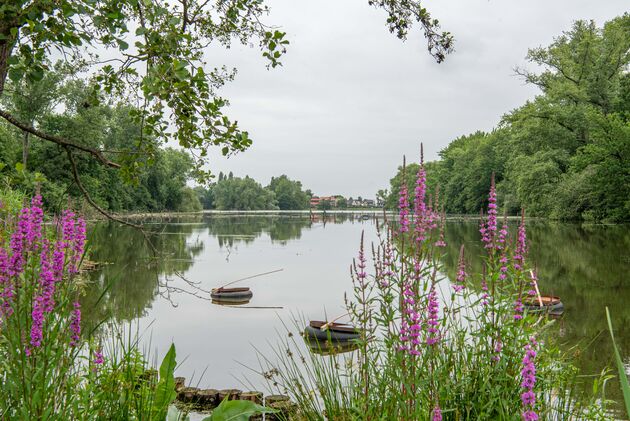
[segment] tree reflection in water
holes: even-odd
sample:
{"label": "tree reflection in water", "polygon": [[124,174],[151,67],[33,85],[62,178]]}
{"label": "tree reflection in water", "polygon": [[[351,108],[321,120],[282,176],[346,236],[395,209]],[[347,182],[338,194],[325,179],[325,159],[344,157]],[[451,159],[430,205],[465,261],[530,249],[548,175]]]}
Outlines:
{"label": "tree reflection in water", "polygon": [[[83,300],[83,308],[92,310],[85,313],[86,324],[93,324],[110,317],[118,321],[132,320],[143,316],[159,296],[165,293],[165,280],[190,269],[204,249],[228,251],[241,245],[247,246],[266,236],[273,243],[290,248],[293,241],[300,239],[305,230],[325,229],[326,224],[365,223],[358,220],[358,215],[336,214],[304,216],[284,214],[269,216],[235,215],[207,215],[194,218],[174,219],[149,227],[161,229],[163,233],[152,237],[161,258],[155,259],[141,232],[130,228],[108,223],[96,224],[90,235],[92,260],[114,263],[90,275],[92,281]],[[529,261],[537,267],[541,290],[545,293],[560,296],[565,305],[565,314],[557,323],[558,338],[569,347],[579,343],[587,347],[581,351],[580,366],[585,374],[599,373],[603,368],[612,365],[612,350],[606,328],[604,308],[608,306],[614,319],[618,344],[627,363],[630,352],[630,280],[630,228],[626,226],[586,225],[530,221],[528,225]],[[465,244],[468,261],[479,273],[482,251],[477,223],[472,221],[450,221],[446,227],[447,254],[444,261],[445,271],[451,279],[455,279],[459,246]],[[621,400],[621,395],[613,385],[609,391],[614,399]],[[334,253],[336,231],[331,231],[330,246]],[[517,226],[510,223],[511,234],[515,236]],[[301,297],[296,290],[296,301]],[[104,290],[103,300],[98,301]]]}

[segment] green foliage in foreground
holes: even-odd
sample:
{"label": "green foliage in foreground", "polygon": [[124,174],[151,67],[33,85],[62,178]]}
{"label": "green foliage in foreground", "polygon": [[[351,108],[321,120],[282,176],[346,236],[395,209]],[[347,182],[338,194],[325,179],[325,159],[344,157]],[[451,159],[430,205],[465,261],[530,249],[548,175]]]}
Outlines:
{"label": "green foliage in foreground", "polygon": [[610,314],[607,306],[606,310],[606,314],[608,326],[612,341],[616,364],[618,369],[618,374],[621,387],[624,399],[626,411],[627,416],[630,417],[630,383],[628,377],[626,373],[626,369],[624,364],[619,353],[615,340]]}
{"label": "green foliage in foreground", "polygon": [[[15,420],[158,420],[173,419],[171,407],[176,397],[174,375],[177,366],[175,345],[171,345],[157,372],[147,362],[147,358],[139,352],[138,336],[120,326],[102,326],[97,331],[81,332],[81,310],[78,299],[85,285],[76,267],[83,257],[85,226],[83,220],[66,211],[60,221],[61,231],[52,226],[44,226],[40,199],[3,221],[0,238],[11,238],[0,245],[0,377],[3,381],[0,390],[0,418]],[[272,411],[251,402],[224,401],[207,420],[220,421],[248,419],[250,415]]]}
{"label": "green foliage in foreground", "polygon": [[[577,21],[570,30],[558,36],[550,46],[530,50],[526,58],[542,71],[537,73],[516,69],[526,82],[540,88],[540,93],[535,99],[504,115],[498,127],[489,133],[479,132],[457,138],[440,152],[441,159],[427,167],[429,180],[436,179],[440,186],[447,212],[455,214],[475,214],[486,205],[485,194],[489,188],[490,173],[495,172],[503,210],[513,215],[524,207],[530,215],[566,220],[615,221],[630,221],[630,52],[630,14],[625,14],[608,22],[600,29],[593,22]],[[391,209],[396,208],[400,170],[392,182],[386,204]]]}
{"label": "green foliage in foreground", "polygon": [[[313,347],[318,353],[331,354],[323,357],[304,351],[301,338],[291,331],[277,346],[274,358],[264,358],[263,370],[272,387],[289,391],[306,420],[400,419],[411,420],[558,420],[573,419],[596,420],[611,419],[603,391],[609,376],[605,373],[593,380],[592,394],[584,394],[578,384],[582,379],[570,356],[560,352],[550,331],[555,322],[544,315],[531,314],[523,305],[535,297],[536,275],[526,264],[527,244],[524,222],[516,239],[510,239],[507,230],[497,224],[494,191],[490,194],[491,212],[485,223],[483,269],[477,272],[469,266],[462,246],[456,279],[451,283],[442,278],[443,269],[440,264],[444,253],[439,216],[425,205],[424,184],[420,182],[416,202],[401,209],[400,223],[381,226],[378,242],[371,248],[361,242],[358,256],[352,265],[353,292],[345,301],[353,326],[359,327],[360,337],[339,350],[329,343],[318,343]],[[373,270],[368,269],[369,256],[373,256]],[[406,204],[409,198],[402,196],[401,202]],[[353,351],[345,356],[340,352]]]}

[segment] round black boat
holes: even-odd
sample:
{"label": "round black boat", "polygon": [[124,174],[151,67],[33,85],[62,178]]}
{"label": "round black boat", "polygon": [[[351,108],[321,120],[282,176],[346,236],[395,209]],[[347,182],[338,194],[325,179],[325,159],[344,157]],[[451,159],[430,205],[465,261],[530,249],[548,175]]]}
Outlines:
{"label": "round black boat", "polygon": [[225,302],[241,303],[249,301],[253,295],[252,291],[247,287],[242,287],[238,288],[219,288],[211,290],[211,296],[212,300],[216,301]]}
{"label": "round black boat", "polygon": [[[534,296],[535,297],[528,297],[523,303],[528,312],[533,313],[547,313],[555,315],[563,314],[564,310],[564,306],[559,297],[555,296],[541,296],[539,301],[538,297]],[[542,306],[540,305],[542,301]]]}
{"label": "round black boat", "polygon": [[[338,342],[346,342],[359,339],[360,335],[360,330],[352,326],[342,324],[334,323],[327,324],[327,322],[321,321],[311,321],[304,331],[305,338],[311,341],[323,342],[327,341]],[[329,326],[323,330],[321,328],[325,325]]]}

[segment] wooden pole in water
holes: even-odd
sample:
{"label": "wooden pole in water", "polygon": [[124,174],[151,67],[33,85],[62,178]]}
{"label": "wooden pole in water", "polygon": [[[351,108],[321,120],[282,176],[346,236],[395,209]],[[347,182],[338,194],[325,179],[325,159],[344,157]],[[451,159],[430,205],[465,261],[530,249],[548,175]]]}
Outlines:
{"label": "wooden pole in water", "polygon": [[533,282],[539,303],[540,307],[543,307],[543,304],[541,294],[540,294],[536,279],[534,275],[533,270],[530,270],[530,273],[532,281]]}
{"label": "wooden pole in water", "polygon": [[334,324],[334,322],[343,317],[349,314],[350,313],[345,313],[341,315],[326,323],[319,328],[321,330],[325,330],[329,328],[330,326],[330,325]]}
{"label": "wooden pole in water", "polygon": [[239,279],[236,280],[228,283],[217,288],[215,289],[221,289],[233,284],[246,280],[261,276],[283,271],[283,267],[279,269],[254,275]]}

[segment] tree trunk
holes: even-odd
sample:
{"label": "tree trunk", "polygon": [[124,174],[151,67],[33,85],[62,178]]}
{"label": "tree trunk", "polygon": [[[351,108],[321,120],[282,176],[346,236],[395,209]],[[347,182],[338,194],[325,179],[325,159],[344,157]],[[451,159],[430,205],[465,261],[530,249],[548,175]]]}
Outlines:
{"label": "tree trunk", "polygon": [[0,34],[4,35],[0,41],[0,95],[1,97],[4,90],[5,82],[7,77],[9,65],[8,61],[11,55],[13,49],[17,41],[17,36],[12,36],[10,31],[13,27],[10,25],[5,25],[0,26]]}
{"label": "tree trunk", "polygon": [[29,133],[25,131],[24,130],[23,143],[23,148],[22,159],[23,169],[25,170],[27,169],[27,165],[29,150]]}

